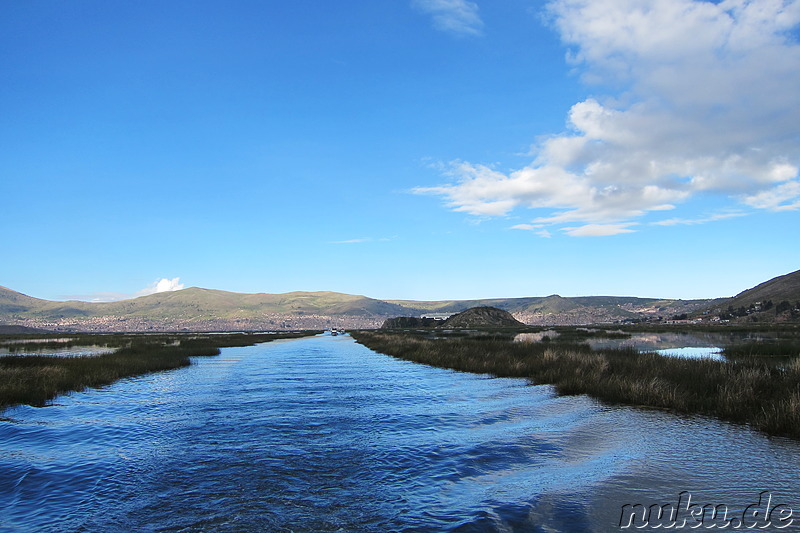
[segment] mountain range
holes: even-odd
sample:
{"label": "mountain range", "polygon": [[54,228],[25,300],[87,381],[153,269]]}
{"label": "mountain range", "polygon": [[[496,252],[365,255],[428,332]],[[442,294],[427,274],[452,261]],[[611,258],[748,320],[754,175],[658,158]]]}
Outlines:
{"label": "mountain range", "polygon": [[177,291],[163,292],[123,301],[100,303],[73,301],[49,301],[28,296],[0,286],[0,325],[25,326],[60,331],[208,331],[343,328],[378,328],[386,318],[401,316],[419,316],[427,313],[454,314],[476,306],[491,306],[511,312],[517,320],[534,325],[571,325],[645,320],[706,312],[717,309],[746,307],[762,301],[800,301],[800,270],[761,284],[731,298],[686,300],[608,296],[568,297],[558,296],[440,301],[380,300],[364,296],[330,292],[294,292],[278,294],[259,293],[255,294],[237,293],[194,287]]}

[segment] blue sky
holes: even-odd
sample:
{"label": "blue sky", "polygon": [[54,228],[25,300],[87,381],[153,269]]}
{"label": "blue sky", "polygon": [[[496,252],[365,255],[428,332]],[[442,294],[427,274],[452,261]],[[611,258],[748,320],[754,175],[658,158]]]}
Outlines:
{"label": "blue sky", "polygon": [[486,1],[474,0],[224,1],[15,0],[0,3],[0,181],[2,249],[0,284],[43,299],[112,299],[193,285],[239,292],[338,291],[388,299],[450,299],[560,295],[624,295],[679,298],[727,297],[764,280],[799,269],[800,178],[800,88],[799,1],[616,0]]}

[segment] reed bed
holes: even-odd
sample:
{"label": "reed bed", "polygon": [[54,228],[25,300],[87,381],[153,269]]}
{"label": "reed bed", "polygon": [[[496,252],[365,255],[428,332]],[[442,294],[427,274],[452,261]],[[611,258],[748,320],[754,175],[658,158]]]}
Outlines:
{"label": "reed bed", "polygon": [[793,341],[785,340],[777,342],[749,342],[735,345],[724,348],[723,353],[726,357],[732,358],[741,357],[759,357],[763,356],[770,357],[796,357],[800,356],[800,341]]}
{"label": "reed bed", "polygon": [[747,424],[769,434],[800,438],[800,363],[777,367],[752,358],[736,363],[706,359],[688,359],[667,357],[652,353],[640,353],[633,349],[611,349],[593,350],[586,344],[554,342],[534,343],[515,343],[504,341],[473,341],[469,339],[428,339],[416,336],[392,333],[360,331],[350,333],[358,342],[376,351],[403,359],[439,367],[498,376],[528,378],[537,383],[554,385],[559,395],[586,394],[607,402],[664,409],[682,413],[714,416],[724,420]]}
{"label": "reed bed", "polygon": [[34,355],[22,356],[12,355],[0,357],[0,409],[17,404],[43,406],[59,394],[107,385],[123,378],[187,366],[191,364],[190,357],[219,355],[221,347],[245,346],[285,338],[295,338],[319,333],[313,331],[273,334],[153,335],[81,336],[89,345],[122,346],[113,353],[90,357],[67,357]]}

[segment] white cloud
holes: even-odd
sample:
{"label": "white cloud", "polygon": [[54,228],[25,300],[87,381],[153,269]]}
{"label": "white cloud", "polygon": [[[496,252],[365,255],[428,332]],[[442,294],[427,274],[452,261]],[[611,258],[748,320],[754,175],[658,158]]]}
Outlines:
{"label": "white cloud", "polygon": [[542,237],[547,238],[551,238],[552,234],[548,229],[542,229],[544,225],[538,224],[519,224],[512,226],[512,229],[518,229],[523,230],[532,231]]}
{"label": "white cloud", "polygon": [[184,289],[184,284],[180,283],[180,278],[178,277],[171,279],[163,278],[154,282],[148,287],[139,291],[135,295],[135,297],[150,295],[157,293],[175,291]]}
{"label": "white cloud", "polygon": [[583,237],[592,236],[608,236],[626,233],[631,233],[635,231],[628,228],[633,223],[624,223],[622,224],[588,224],[578,227],[571,227],[563,228],[564,232],[571,236]]}
{"label": "white cloud", "polygon": [[353,244],[369,242],[373,239],[367,238],[357,238],[355,239],[344,240],[336,241],[331,241],[330,244]]}
{"label": "white cloud", "polygon": [[790,181],[766,190],[744,197],[742,202],[753,207],[777,211],[794,210],[800,208],[800,182],[794,181]]}
{"label": "white cloud", "polygon": [[391,238],[387,238],[383,237],[379,238],[374,238],[368,237],[366,238],[357,238],[344,240],[334,241],[330,241],[329,244],[357,244],[373,242],[387,242],[392,240]]}
{"label": "white cloud", "polygon": [[476,3],[466,0],[412,0],[412,5],[421,11],[431,15],[435,28],[456,35],[481,35],[483,26],[483,22],[478,13],[479,8]]}
{"label": "white cloud", "polygon": [[742,212],[733,212],[729,213],[720,213],[704,217],[691,219],[679,218],[673,218],[655,222],[651,224],[664,226],[685,225],[698,225],[716,221],[745,216],[746,214]]}
{"label": "white cloud", "polygon": [[613,97],[587,99],[572,106],[568,116],[569,131],[545,139],[533,148],[534,161],[522,169],[505,172],[466,162],[454,162],[449,173],[455,182],[437,187],[417,188],[416,192],[441,195],[452,209],[482,216],[501,216],[521,207],[545,213],[531,221],[535,224],[583,223],[581,227],[561,228],[569,235],[605,235],[629,231],[630,222],[652,211],[670,210],[700,192],[724,196],[755,209],[800,210],[800,142],[800,47],[791,32],[800,22],[800,0],[725,0],[718,2],[687,0],[552,0],[547,7],[549,18],[570,50],[569,57],[586,81],[614,93]]}

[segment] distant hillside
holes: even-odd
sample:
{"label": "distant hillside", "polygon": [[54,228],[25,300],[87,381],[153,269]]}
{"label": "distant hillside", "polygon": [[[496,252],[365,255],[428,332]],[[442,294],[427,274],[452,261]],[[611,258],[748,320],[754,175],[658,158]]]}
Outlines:
{"label": "distant hillside", "polygon": [[361,296],[330,292],[296,292],[280,294],[255,294],[237,293],[193,287],[178,291],[164,292],[117,302],[95,303],[78,301],[56,302],[33,298],[0,286],[0,314],[53,319],[74,316],[101,316],[105,315],[144,316],[156,319],[253,317],[265,313],[314,314],[367,316],[391,314],[410,310],[394,304]]}
{"label": "distant hillside", "polygon": [[280,294],[255,294],[237,293],[193,287],[185,290],[159,293],[144,297],[101,305],[104,312],[112,314],[126,314],[169,319],[178,317],[203,319],[218,318],[258,318],[266,313],[274,314],[325,315],[337,316],[342,315],[371,317],[409,311],[401,306],[365,297],[332,292],[295,292]]}
{"label": "distant hillside", "polygon": [[[518,321],[528,325],[577,325],[664,320],[678,316],[708,317],[729,306],[739,308],[770,300],[777,306],[786,299],[793,303],[800,301],[800,271],[768,281],[729,299],[705,300],[682,300],[610,296],[566,297],[558,296],[435,301],[385,300],[333,292],[293,292],[280,294],[260,293],[255,294],[237,293],[195,287],[173,292],[164,292],[123,301],[103,303],[76,301],[59,302],[37,299],[0,286],[0,324],[31,327],[59,331],[209,331],[344,328],[375,328],[391,317],[416,317],[430,313],[455,314],[472,308],[489,306],[508,312]],[[782,305],[781,313],[771,312],[781,320],[794,320],[793,312]]]}
{"label": "distant hillside", "polygon": [[28,296],[14,291],[5,287],[0,286],[0,315],[6,315],[16,313],[25,312],[31,308],[40,305],[45,305],[47,301],[34,298]]}
{"label": "distant hillside", "polygon": [[117,302],[95,303],[77,301],[57,302],[37,299],[0,286],[0,323],[64,329],[107,331],[191,330],[204,330],[315,329],[329,327],[376,327],[389,315],[417,314],[422,311],[362,296],[330,292],[295,292],[280,294],[243,294],[194,287],[178,291],[165,292]]}
{"label": "distant hillside", "polygon": [[535,297],[450,301],[428,301],[393,300],[389,302],[408,308],[424,309],[428,313],[457,313],[473,307],[486,306],[496,307],[512,313],[516,319],[530,325],[577,325],[663,317],[692,312],[709,306],[717,300],[676,300],[648,298],[605,296],[579,297],[562,297],[557,294],[544,297]]}
{"label": "distant hillside", "polygon": [[793,302],[800,301],[800,270],[774,278],[742,292],[735,296],[723,302],[726,305],[731,305],[735,307],[746,306],[760,302],[772,301],[776,304],[782,301],[788,301]]}
{"label": "distant hillside", "polygon": [[13,325],[0,325],[0,335],[11,335],[34,334],[44,334],[55,333],[48,330],[23,326]]}
{"label": "distant hillside", "polygon": [[738,322],[800,322],[800,270],[774,278],[742,292],[732,298],[722,299],[703,311],[702,315],[711,315],[723,320],[728,320]]}

